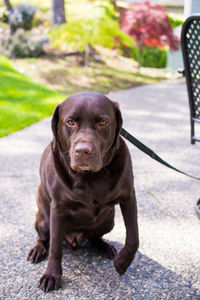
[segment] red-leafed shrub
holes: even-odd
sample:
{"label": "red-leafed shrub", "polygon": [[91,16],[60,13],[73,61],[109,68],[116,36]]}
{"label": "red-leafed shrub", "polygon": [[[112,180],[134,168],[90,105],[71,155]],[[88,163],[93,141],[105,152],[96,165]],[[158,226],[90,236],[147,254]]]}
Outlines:
{"label": "red-leafed shrub", "polygon": [[140,61],[143,47],[150,48],[156,47],[161,48],[165,46],[169,46],[171,50],[177,50],[179,45],[178,38],[174,34],[168,17],[166,11],[163,7],[159,5],[153,4],[147,1],[142,3],[136,3],[132,9],[127,9],[124,14],[122,18],[120,26],[123,31],[131,36],[136,42],[140,52],[139,59],[139,65]]}

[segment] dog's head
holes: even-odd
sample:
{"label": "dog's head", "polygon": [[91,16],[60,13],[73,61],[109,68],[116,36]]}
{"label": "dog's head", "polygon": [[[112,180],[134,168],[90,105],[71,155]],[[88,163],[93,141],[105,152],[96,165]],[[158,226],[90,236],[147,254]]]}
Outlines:
{"label": "dog's head", "polygon": [[65,156],[69,159],[71,168],[75,171],[80,172],[89,171],[96,172],[109,163],[114,150],[119,147],[119,136],[122,125],[122,117],[117,103],[113,102],[103,95],[98,93],[90,92],[86,92],[73,95],[56,107],[52,120],[52,130],[54,135],[53,148],[55,151],[58,145]]}

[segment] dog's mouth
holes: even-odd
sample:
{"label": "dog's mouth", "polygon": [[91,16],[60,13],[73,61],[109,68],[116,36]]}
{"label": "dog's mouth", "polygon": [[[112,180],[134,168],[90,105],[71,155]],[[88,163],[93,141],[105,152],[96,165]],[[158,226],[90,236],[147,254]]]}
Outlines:
{"label": "dog's mouth", "polygon": [[77,164],[71,163],[70,165],[71,169],[79,173],[88,172],[96,172],[100,171],[102,167],[101,166],[97,166],[96,164],[96,166],[84,164]]}
{"label": "dog's mouth", "polygon": [[98,157],[91,157],[87,159],[88,158],[82,159],[75,157],[77,156],[72,156],[70,159],[70,165],[71,169],[75,171],[80,173],[85,172],[96,172],[100,171],[102,167],[102,163],[100,158]]}

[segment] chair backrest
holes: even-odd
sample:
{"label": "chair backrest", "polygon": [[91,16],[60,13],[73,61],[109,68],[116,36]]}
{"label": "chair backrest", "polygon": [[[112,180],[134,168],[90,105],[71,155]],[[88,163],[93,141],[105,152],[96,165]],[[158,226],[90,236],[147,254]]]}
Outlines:
{"label": "chair backrest", "polygon": [[189,99],[191,122],[191,142],[193,145],[196,141],[200,141],[200,138],[195,136],[195,123],[200,123],[200,14],[196,14],[187,18],[183,25],[182,29],[181,38],[181,44],[183,56],[185,70],[184,71],[186,78]]}

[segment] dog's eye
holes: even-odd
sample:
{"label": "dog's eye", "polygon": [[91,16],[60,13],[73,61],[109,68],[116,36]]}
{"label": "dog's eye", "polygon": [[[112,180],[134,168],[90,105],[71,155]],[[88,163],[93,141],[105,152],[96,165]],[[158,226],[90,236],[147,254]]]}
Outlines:
{"label": "dog's eye", "polygon": [[108,121],[104,119],[103,119],[99,122],[99,126],[106,126],[108,123]]}
{"label": "dog's eye", "polygon": [[74,126],[75,124],[75,122],[74,121],[70,119],[70,121],[69,119],[66,123],[71,126]]}

